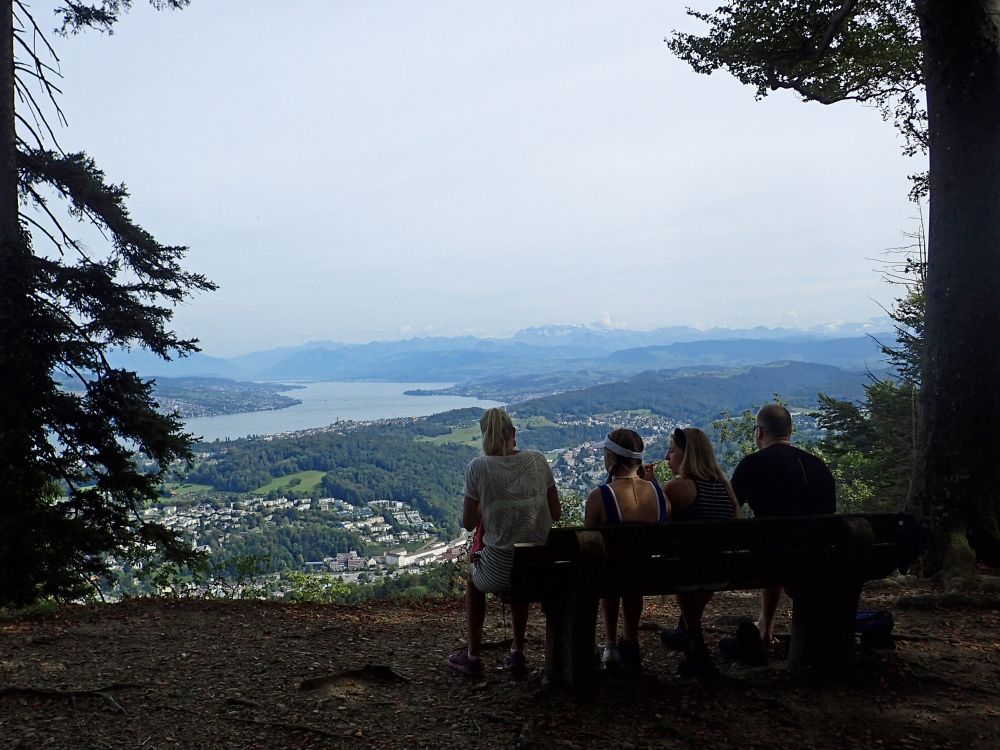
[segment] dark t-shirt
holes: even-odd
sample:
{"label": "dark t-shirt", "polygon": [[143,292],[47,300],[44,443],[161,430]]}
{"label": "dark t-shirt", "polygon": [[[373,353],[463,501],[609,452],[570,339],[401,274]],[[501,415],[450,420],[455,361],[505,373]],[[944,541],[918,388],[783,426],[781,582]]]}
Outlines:
{"label": "dark t-shirt", "polygon": [[742,459],[733,474],[732,485],[740,504],[748,503],[756,517],[810,515],[834,513],[836,509],[835,483],[831,472],[822,460],[805,451],[785,443],[775,443]]}

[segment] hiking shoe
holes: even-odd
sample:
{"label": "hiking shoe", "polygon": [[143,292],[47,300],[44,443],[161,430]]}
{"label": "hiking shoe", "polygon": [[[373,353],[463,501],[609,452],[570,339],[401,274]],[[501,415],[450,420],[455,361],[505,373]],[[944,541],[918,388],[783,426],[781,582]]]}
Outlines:
{"label": "hiking shoe", "polygon": [[896,645],[892,634],[894,623],[891,613],[887,611],[877,610],[858,610],[855,617],[855,632],[860,635],[860,645],[862,649],[877,649],[894,650]]}
{"label": "hiking shoe", "polygon": [[468,676],[480,676],[482,673],[482,660],[479,658],[473,658],[469,656],[467,649],[461,649],[450,654],[448,658],[448,663],[451,668],[459,672]]}
{"label": "hiking shoe", "polygon": [[621,664],[619,654],[617,648],[612,645],[606,645],[603,649],[601,657],[601,665],[603,669],[617,669]]}
{"label": "hiking shoe", "polygon": [[623,638],[619,638],[617,645],[617,650],[620,664],[622,669],[633,672],[638,672],[641,667],[641,655],[638,642],[627,641]]}
{"label": "hiking shoe", "polygon": [[666,648],[676,651],[686,651],[690,641],[689,634],[685,631],[674,629],[673,631],[661,630],[659,634],[661,642]]}
{"label": "hiking shoe", "polygon": [[756,625],[749,620],[738,622],[735,637],[722,639],[719,644],[719,649],[723,656],[729,660],[752,666],[762,666],[768,662],[768,654]]}
{"label": "hiking shoe", "polygon": [[710,658],[703,659],[687,655],[679,662],[677,669],[677,674],[684,679],[712,679],[718,676],[718,669]]}
{"label": "hiking shoe", "polygon": [[525,656],[522,650],[511,650],[504,659],[502,665],[502,669],[513,674],[523,674],[527,669]]}
{"label": "hiking shoe", "polygon": [[690,641],[684,657],[678,665],[677,672],[679,676],[686,679],[691,678],[711,679],[718,676],[718,671],[705,645],[700,632],[690,637]]}
{"label": "hiking shoe", "polygon": [[677,624],[672,631],[665,630],[661,630],[659,634],[661,641],[665,647],[671,650],[682,651],[686,651],[690,641],[688,631],[682,615],[678,620]]}

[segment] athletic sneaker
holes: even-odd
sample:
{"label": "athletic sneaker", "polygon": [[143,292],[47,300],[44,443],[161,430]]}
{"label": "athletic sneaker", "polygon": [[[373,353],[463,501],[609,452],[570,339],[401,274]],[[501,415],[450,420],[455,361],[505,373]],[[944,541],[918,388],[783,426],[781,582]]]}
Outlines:
{"label": "athletic sneaker", "polygon": [[601,657],[601,664],[603,669],[617,669],[620,665],[620,658],[616,647],[612,645],[606,645],[603,649]]}
{"label": "athletic sneaker", "polygon": [[689,646],[683,658],[678,665],[677,672],[681,678],[692,678],[711,679],[718,676],[718,671],[699,632],[691,636]]}
{"label": "athletic sneaker", "polygon": [[522,674],[527,670],[525,654],[521,650],[511,650],[504,659],[502,665],[503,670],[511,672],[513,674]]}
{"label": "athletic sneaker", "polygon": [[619,638],[617,645],[617,651],[622,669],[633,672],[638,672],[641,667],[641,655],[638,642],[627,641],[623,638]]}
{"label": "athletic sneaker", "polygon": [[469,656],[467,649],[461,649],[450,654],[448,658],[448,663],[451,668],[459,672],[468,676],[480,676],[482,673],[482,660],[479,658],[473,658]]}
{"label": "athletic sneaker", "polygon": [[732,661],[753,666],[761,666],[767,663],[768,657],[766,649],[761,639],[756,624],[748,620],[738,622],[735,637],[722,639],[719,643],[719,649],[723,656]]}
{"label": "athletic sneaker", "polygon": [[672,631],[665,630],[661,630],[659,634],[661,641],[666,648],[677,651],[686,651],[688,647],[690,640],[683,616],[678,619],[678,623]]}
{"label": "athletic sneaker", "polygon": [[666,648],[676,651],[685,651],[688,647],[690,640],[689,636],[687,632],[676,629],[672,631],[666,630],[661,630],[659,634],[661,641]]}

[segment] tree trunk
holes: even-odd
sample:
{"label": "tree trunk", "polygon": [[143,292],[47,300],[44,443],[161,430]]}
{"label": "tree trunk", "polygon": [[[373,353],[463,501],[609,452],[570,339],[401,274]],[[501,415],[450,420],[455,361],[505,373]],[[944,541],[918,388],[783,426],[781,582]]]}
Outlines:
{"label": "tree trunk", "polygon": [[917,462],[912,503],[934,529],[930,565],[940,571],[973,560],[966,539],[982,560],[1000,561],[1000,441],[995,437],[1000,424],[1000,391],[995,380],[1000,371],[1000,348],[996,341],[1000,325],[1000,57],[1000,0],[920,0],[916,5],[921,24],[930,140],[930,203],[926,289],[926,350],[923,367],[920,425],[922,459]]}
{"label": "tree trunk", "polygon": [[18,246],[20,238],[20,228],[18,220],[18,192],[15,139],[15,98],[13,12],[12,0],[0,0],[0,246],[5,260],[10,246]]}

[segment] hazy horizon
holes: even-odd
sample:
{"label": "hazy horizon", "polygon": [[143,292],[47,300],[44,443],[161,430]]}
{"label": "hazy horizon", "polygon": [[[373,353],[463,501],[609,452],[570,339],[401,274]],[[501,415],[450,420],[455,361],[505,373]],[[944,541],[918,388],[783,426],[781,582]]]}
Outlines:
{"label": "hazy horizon", "polygon": [[[918,209],[907,201],[908,176],[924,164],[901,157],[899,137],[873,110],[854,104],[803,104],[786,91],[755,102],[753,91],[724,74],[700,77],[671,55],[662,39],[674,29],[699,29],[680,6],[643,0],[618,6],[597,2],[514,3],[487,6],[440,0],[419,4],[339,4],[302,0],[293,7],[255,0],[196,0],[184,12],[157,12],[138,2],[108,37],[93,33],[52,40],[61,58],[63,107],[70,124],[57,134],[66,151],[85,149],[113,181],[128,184],[131,214],[163,242],[191,246],[185,265],[221,285],[177,308],[174,327],[182,337],[200,338],[205,354],[222,357],[315,341],[355,343],[435,336],[504,337],[535,326],[594,324],[636,330],[685,325],[700,328],[807,327],[872,318],[898,294],[877,272],[882,252],[908,243]],[[45,2],[30,6],[43,29],[56,24]]]}
{"label": "hazy horizon", "polygon": [[[877,316],[864,321],[849,321],[820,324],[808,327],[784,326],[748,326],[739,328],[722,326],[707,327],[687,326],[683,324],[642,328],[636,327],[628,328],[607,326],[599,322],[574,324],[542,324],[495,335],[447,334],[415,335],[354,341],[331,339],[313,339],[286,343],[272,347],[255,347],[230,354],[221,355],[202,347],[201,354],[222,359],[235,359],[246,355],[277,350],[329,346],[363,346],[373,344],[395,344],[410,341],[441,339],[456,339],[466,337],[492,341],[507,341],[530,332],[548,332],[554,329],[592,332],[606,335],[623,334],[646,334],[673,329],[689,329],[707,334],[724,332],[743,333],[759,331],[775,333],[781,331],[793,336],[800,335],[833,339],[840,338],[851,338],[870,334],[892,332],[894,323],[886,316]],[[684,337],[683,341],[692,342],[700,339]]]}

